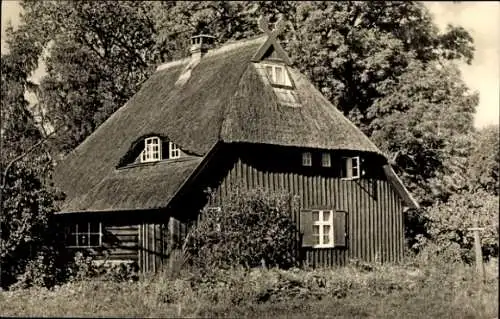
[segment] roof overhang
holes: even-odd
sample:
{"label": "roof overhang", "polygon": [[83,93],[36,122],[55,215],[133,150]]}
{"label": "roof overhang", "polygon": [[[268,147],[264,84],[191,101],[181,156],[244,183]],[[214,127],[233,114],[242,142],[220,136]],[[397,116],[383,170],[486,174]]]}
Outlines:
{"label": "roof overhang", "polygon": [[418,203],[404,185],[400,178],[395,172],[390,164],[383,165],[384,172],[388,180],[394,188],[396,192],[400,197],[404,203],[408,208],[415,209],[419,209],[420,207]]}

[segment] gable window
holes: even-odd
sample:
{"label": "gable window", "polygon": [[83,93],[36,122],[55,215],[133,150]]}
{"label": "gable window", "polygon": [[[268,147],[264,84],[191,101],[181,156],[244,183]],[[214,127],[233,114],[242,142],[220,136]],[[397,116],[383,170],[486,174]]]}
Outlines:
{"label": "gable window", "polygon": [[272,84],[286,86],[291,87],[291,82],[285,67],[284,65],[270,64],[265,64],[264,67],[267,75],[269,79]]}
{"label": "gable window", "polygon": [[324,248],[345,247],[347,234],[346,227],[346,212],[333,210],[315,209],[311,210],[305,210],[301,211],[300,220],[300,224],[301,232],[303,236],[302,241],[302,246],[316,248]]}
{"label": "gable window", "polygon": [[180,157],[180,148],[175,144],[171,142],[169,142],[169,158],[171,159],[175,159]]}
{"label": "gable window", "polygon": [[83,223],[77,223],[71,226],[70,227],[69,232],[66,243],[68,247],[81,248],[85,248],[98,247],[102,246],[102,223],[98,222],[85,222]]}
{"label": "gable window", "polygon": [[312,166],[312,156],[311,152],[303,152],[302,155],[302,165],[305,166]]}
{"label": "gable window", "polygon": [[331,167],[331,157],[329,153],[322,153],[322,167]]}
{"label": "gable window", "polygon": [[357,179],[361,177],[360,163],[360,159],[359,156],[355,156],[357,157],[346,157],[342,158],[342,168],[341,177],[345,179]]}
{"label": "gable window", "polygon": [[159,137],[150,137],[145,139],[145,141],[144,150],[141,152],[140,161],[144,163],[145,162],[152,162],[161,160],[161,142]]}

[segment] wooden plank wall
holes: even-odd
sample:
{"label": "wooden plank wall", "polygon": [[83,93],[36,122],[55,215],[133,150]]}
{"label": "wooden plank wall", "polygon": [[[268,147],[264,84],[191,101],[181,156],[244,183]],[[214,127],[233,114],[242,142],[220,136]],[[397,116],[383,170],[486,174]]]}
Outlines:
{"label": "wooden plank wall", "polygon": [[[138,227],[135,225],[112,225],[103,223],[103,245],[109,260],[131,260],[137,262],[138,258],[137,252],[138,250]],[[102,254],[100,258],[104,257]]]}
{"label": "wooden plank wall", "polygon": [[[401,259],[402,255],[404,242],[402,210],[401,202],[386,180],[379,178],[370,178],[348,181],[335,177],[318,174],[309,175],[292,172],[258,169],[240,157],[231,168],[216,190],[216,202],[222,200],[234,185],[241,185],[248,188],[262,187],[274,191],[282,188],[299,196],[301,208],[330,207],[334,209],[348,212],[348,247],[333,249],[302,249],[298,252],[307,263],[312,266],[324,266],[345,265],[349,259],[358,259],[368,261],[393,262]],[[293,218],[299,224],[299,214],[294,214]]]}
{"label": "wooden plank wall", "polygon": [[139,267],[142,272],[156,272],[160,271],[162,266],[166,263],[168,257],[169,245],[171,241],[170,234],[168,230],[168,224],[156,223],[143,223],[139,225],[138,238],[138,247],[139,245],[138,253]]}

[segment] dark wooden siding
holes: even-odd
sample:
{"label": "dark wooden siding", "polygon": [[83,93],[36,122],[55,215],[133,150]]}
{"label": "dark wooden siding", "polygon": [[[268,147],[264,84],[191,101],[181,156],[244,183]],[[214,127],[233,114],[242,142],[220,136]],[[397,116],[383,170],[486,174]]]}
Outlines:
{"label": "dark wooden siding", "polygon": [[67,216],[62,221],[62,227],[71,225],[76,222],[101,222],[103,235],[101,247],[84,248],[69,248],[74,251],[78,250],[87,252],[97,260],[128,261],[136,262],[142,272],[154,272],[159,271],[168,258],[173,243],[178,242],[180,237],[185,237],[186,231],[185,224],[180,222],[174,218],[167,218],[168,222],[164,220],[154,220],[150,218],[145,218],[141,221],[139,216],[124,216],[120,220],[113,216],[107,215],[105,216],[95,213]]}
{"label": "dark wooden siding", "polygon": [[104,250],[96,256],[99,259],[107,256],[107,259],[116,260],[131,260],[137,262],[138,258],[137,252],[138,250],[138,227],[135,225],[124,225],[126,226],[112,225],[103,223],[103,236],[102,241]]}
{"label": "dark wooden siding", "polygon": [[[329,208],[347,212],[348,236],[347,247],[326,249],[304,248],[297,252],[311,266],[323,266],[344,265],[350,259],[358,259],[366,261],[394,262],[402,258],[404,241],[402,208],[401,201],[378,168],[365,167],[368,171],[365,177],[357,180],[343,180],[335,173],[330,174],[326,171],[304,168],[297,169],[281,163],[272,163],[273,160],[262,161],[256,160],[255,156],[250,154],[266,154],[267,152],[244,151],[233,153],[235,160],[227,166],[227,172],[216,188],[213,206],[224,200],[231,188],[237,185],[249,188],[261,187],[272,190],[284,189],[300,197],[301,208]],[[300,161],[300,151],[296,155],[289,154],[282,158]],[[300,225],[300,214],[294,213],[293,219]],[[331,159],[338,162],[339,154]],[[313,166],[319,164],[313,160]],[[277,153],[270,156],[279,156]]]}

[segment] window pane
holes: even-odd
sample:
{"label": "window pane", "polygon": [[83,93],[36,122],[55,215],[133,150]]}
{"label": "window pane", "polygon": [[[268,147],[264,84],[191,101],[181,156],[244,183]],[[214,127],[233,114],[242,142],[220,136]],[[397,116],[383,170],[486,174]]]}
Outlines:
{"label": "window pane", "polygon": [[312,156],[310,152],[304,152],[302,155],[302,162],[303,166],[311,166],[312,164]]}
{"label": "window pane", "polygon": [[320,227],[319,225],[313,225],[313,235],[319,235]]}
{"label": "window pane", "polygon": [[99,246],[100,242],[99,244],[99,239],[100,235],[98,234],[93,234],[91,235],[90,236],[90,246]]}
{"label": "window pane", "polygon": [[324,225],[323,228],[323,234],[329,234],[330,232],[330,225]]}
{"label": "window pane", "polygon": [[78,237],[78,241],[77,245],[80,246],[88,246],[89,242],[88,235],[86,234],[79,234]]}
{"label": "window pane", "polygon": [[99,223],[90,223],[90,232],[93,233],[99,233],[100,231]]}
{"label": "window pane", "polygon": [[352,160],[352,166],[354,167],[358,167],[359,165],[358,157],[353,157]]}
{"label": "window pane", "polygon": [[78,239],[77,235],[72,234],[71,236],[70,234],[68,241],[68,245],[73,246],[77,246],[78,244],[78,240],[76,239]]}
{"label": "window pane", "polygon": [[323,221],[328,221],[330,220],[331,212],[329,211],[323,211]]}
{"label": "window pane", "polygon": [[322,166],[325,167],[330,167],[331,165],[331,161],[330,154],[328,153],[323,153],[322,156]]}
{"label": "window pane", "polygon": [[359,176],[358,172],[358,168],[354,166],[352,168],[352,177],[357,177]]}
{"label": "window pane", "polygon": [[146,139],[146,145],[153,143],[152,142],[152,140],[150,139]]}
{"label": "window pane", "polygon": [[323,244],[328,245],[326,244],[330,244],[330,236],[328,235],[324,235],[323,238]]}
{"label": "window pane", "polygon": [[315,245],[319,245],[320,243],[320,239],[319,235],[313,235],[313,244]]}
{"label": "window pane", "polygon": [[283,68],[278,66],[276,67],[275,68],[276,76],[275,83],[278,84],[284,84],[283,72]]}
{"label": "window pane", "polygon": [[87,232],[89,231],[89,223],[87,222],[85,223],[78,223],[78,233]]}
{"label": "window pane", "polygon": [[319,211],[313,211],[312,214],[312,220],[315,221],[319,221]]}
{"label": "window pane", "polygon": [[273,83],[275,80],[273,76],[273,67],[271,66],[266,66],[266,72],[269,78]]}

